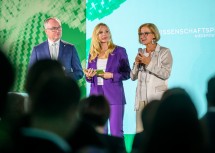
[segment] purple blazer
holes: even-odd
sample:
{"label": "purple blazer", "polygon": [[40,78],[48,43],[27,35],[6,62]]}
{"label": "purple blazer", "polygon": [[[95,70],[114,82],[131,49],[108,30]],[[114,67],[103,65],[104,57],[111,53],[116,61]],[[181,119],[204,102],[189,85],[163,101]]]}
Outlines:
{"label": "purple blazer", "polygon": [[[82,78],[84,74],[82,68],[78,54],[74,45],[71,44],[64,41],[60,40],[60,44],[59,51],[58,60],[62,65],[65,71],[66,75],[71,77],[75,79],[76,80],[78,80]],[[48,41],[46,41],[34,47],[30,58],[29,68],[37,61],[43,59],[51,59],[51,57],[49,49]]]}
{"label": "purple blazer", "polygon": [[[104,79],[104,83],[102,87],[104,95],[107,99],[111,105],[122,105],[126,104],[126,102],[123,84],[122,80],[126,80],[130,79],[130,71],[131,71],[129,63],[127,54],[125,48],[118,46],[117,46],[113,52],[109,55],[105,72],[109,72],[113,73],[113,78],[111,79]],[[90,90],[90,95],[99,95],[97,94],[101,93],[101,88],[98,87],[97,82],[97,76],[95,76],[91,79],[87,79],[86,77],[87,82],[89,82],[91,83]],[[97,68],[97,58],[89,63],[89,59],[88,61],[88,68],[98,69]]]}

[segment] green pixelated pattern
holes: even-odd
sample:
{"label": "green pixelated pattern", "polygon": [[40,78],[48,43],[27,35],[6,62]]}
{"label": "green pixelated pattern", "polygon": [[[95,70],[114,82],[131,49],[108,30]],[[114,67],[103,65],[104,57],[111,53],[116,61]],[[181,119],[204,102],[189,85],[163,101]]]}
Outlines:
{"label": "green pixelated pattern", "polygon": [[110,15],[113,11],[119,8],[122,3],[126,1],[127,0],[99,0],[101,1],[97,0],[88,0],[86,5],[87,11],[87,19],[91,21],[95,20],[96,19],[101,19],[106,16]]}
{"label": "green pixelated pattern", "polygon": [[[33,46],[34,46],[46,40],[46,37],[43,26],[43,22],[47,17],[54,16],[58,17],[61,20],[63,28],[63,39],[74,44],[76,46],[82,65],[85,65],[86,61],[85,60],[86,52],[85,54],[86,24],[86,14],[85,16],[86,9],[85,4],[86,6],[85,0],[74,0],[70,1],[66,0],[59,0],[55,1],[51,0],[19,0],[15,1],[9,0],[1,0],[0,3],[1,12],[0,13],[0,43],[3,48],[15,67],[17,71],[16,81],[14,87],[13,91],[17,91],[20,92],[24,91],[24,84],[29,61],[29,60]],[[85,84],[84,78],[78,83],[84,91],[85,89]],[[74,42],[71,40],[77,40]]]}

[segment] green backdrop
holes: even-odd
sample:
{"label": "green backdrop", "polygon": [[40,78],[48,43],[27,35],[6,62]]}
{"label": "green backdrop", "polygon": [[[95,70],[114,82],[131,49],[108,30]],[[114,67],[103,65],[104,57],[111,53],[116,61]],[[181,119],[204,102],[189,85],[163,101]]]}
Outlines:
{"label": "green backdrop", "polygon": [[[85,68],[86,64],[86,58],[88,54],[89,46],[91,38],[86,40],[86,8],[87,10],[87,18],[92,21],[95,20],[100,19],[112,13],[116,9],[126,0],[100,1],[92,0],[87,1],[87,5],[85,0],[0,0],[0,44],[6,54],[9,58],[13,64],[16,70],[16,80],[14,86],[10,91],[21,92],[25,92],[24,87],[25,79],[28,67],[28,65],[33,46],[34,46],[46,40],[47,39],[44,31],[43,22],[46,18],[53,16],[57,17],[61,20],[63,29],[62,34],[62,39],[71,43],[75,45],[83,68]],[[86,82],[84,78],[79,81],[79,85],[81,89],[82,93],[82,97],[87,96],[86,89]],[[131,149],[131,143],[133,139],[133,135],[125,135],[126,147],[129,152]],[[96,9],[91,7],[96,6]]]}
{"label": "green backdrop", "polygon": [[[86,61],[85,59],[86,55],[85,51],[86,45],[85,41],[86,39],[86,4],[85,0],[20,0],[0,0],[0,43],[4,50],[16,69],[16,81],[12,91],[25,92],[24,87],[25,79],[28,66],[29,60],[33,46],[34,46],[46,40],[47,39],[44,31],[43,22],[46,18],[53,16],[57,17],[61,20],[63,29],[62,39],[71,43],[75,45],[79,55],[83,69],[85,66]],[[79,82],[82,92],[82,96],[86,95],[85,87],[86,83],[83,78]]]}

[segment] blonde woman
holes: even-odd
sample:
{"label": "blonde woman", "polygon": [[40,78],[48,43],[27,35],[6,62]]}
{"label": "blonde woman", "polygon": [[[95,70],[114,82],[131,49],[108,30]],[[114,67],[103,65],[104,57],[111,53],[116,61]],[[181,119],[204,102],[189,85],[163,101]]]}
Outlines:
{"label": "blonde woman", "polygon": [[141,25],[138,29],[139,43],[145,46],[145,49],[140,48],[136,56],[130,76],[132,81],[138,80],[136,92],[135,104],[136,118],[136,133],[143,131],[143,127],[141,119],[141,112],[147,103],[148,103],[152,100],[159,100],[164,92],[168,87],[168,79],[170,76],[173,61],[170,49],[159,45],[158,42],[160,38],[160,34],[158,28],[152,23],[146,23]]}
{"label": "blonde woman", "polygon": [[[104,95],[107,99],[111,108],[111,112],[109,120],[110,130],[111,135],[121,137],[123,137],[123,126],[124,106],[126,103],[125,95],[123,85],[123,81],[130,79],[130,67],[127,55],[125,48],[115,45],[112,40],[110,30],[108,26],[104,23],[100,23],[95,26],[92,36],[91,44],[87,68],[84,72],[86,77],[87,82],[91,83],[90,90],[90,95]],[[108,127],[106,126],[103,133],[108,133]]]}

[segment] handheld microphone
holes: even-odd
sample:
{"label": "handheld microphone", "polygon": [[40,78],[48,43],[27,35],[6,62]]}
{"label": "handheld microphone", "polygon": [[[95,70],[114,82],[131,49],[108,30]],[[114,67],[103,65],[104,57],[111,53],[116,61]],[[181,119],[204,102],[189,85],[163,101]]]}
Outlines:
{"label": "handheld microphone", "polygon": [[143,52],[143,49],[142,48],[138,48],[138,53]]}
{"label": "handheld microphone", "polygon": [[[145,71],[145,65],[143,64],[139,64],[139,66],[138,66],[140,71],[142,71],[144,69]],[[142,48],[138,48],[138,54],[143,53],[143,49]]]}

